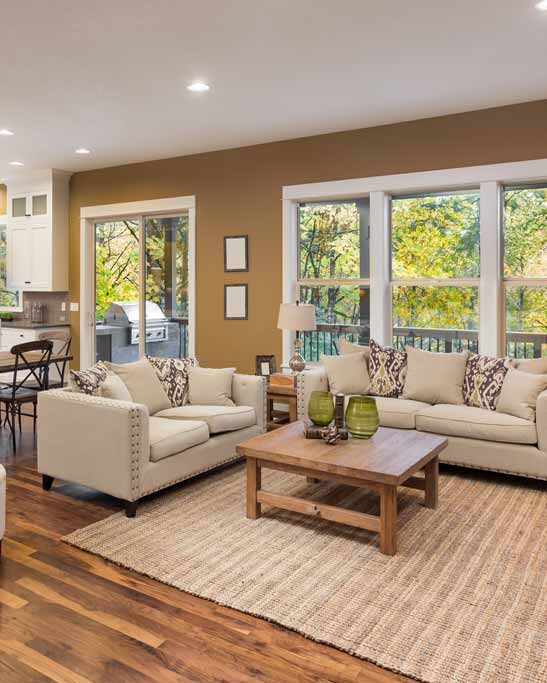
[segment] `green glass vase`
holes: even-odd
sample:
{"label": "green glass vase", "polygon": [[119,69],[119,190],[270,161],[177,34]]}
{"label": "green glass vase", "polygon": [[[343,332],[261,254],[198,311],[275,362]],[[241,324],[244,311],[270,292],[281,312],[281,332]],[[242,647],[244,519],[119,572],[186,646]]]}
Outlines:
{"label": "green glass vase", "polygon": [[334,402],[332,394],[327,391],[313,391],[311,394],[308,406],[308,415],[315,426],[326,426],[330,424],[334,418]]}
{"label": "green glass vase", "polygon": [[349,400],[345,415],[346,426],[351,435],[355,438],[363,439],[367,439],[373,436],[379,428],[379,417],[375,399],[369,396],[352,396]]}

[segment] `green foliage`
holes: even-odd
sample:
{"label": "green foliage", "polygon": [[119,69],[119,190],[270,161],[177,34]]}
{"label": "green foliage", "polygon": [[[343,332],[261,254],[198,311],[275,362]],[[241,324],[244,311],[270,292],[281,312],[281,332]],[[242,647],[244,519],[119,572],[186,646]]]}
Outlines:
{"label": "green foliage", "polygon": [[[150,218],[145,220],[146,242],[146,298],[159,304],[163,312],[170,316],[186,317],[188,313],[188,224],[186,215],[172,218]],[[115,301],[134,301],[139,299],[139,222],[127,220],[97,224],[96,229],[96,320],[102,320],[109,305]],[[175,310],[170,309],[172,287],[175,283]],[[173,241],[175,245],[174,261],[172,251]]]}

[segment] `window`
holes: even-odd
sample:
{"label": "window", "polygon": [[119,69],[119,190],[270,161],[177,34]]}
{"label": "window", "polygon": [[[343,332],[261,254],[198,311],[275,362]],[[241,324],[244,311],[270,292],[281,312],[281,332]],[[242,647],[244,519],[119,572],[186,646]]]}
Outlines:
{"label": "window", "polygon": [[391,206],[392,270],[392,312],[394,345],[401,348],[408,344],[429,350],[445,352],[464,349],[478,350],[480,253],[480,192],[460,192],[394,197]]}
{"label": "window", "polygon": [[7,223],[0,221],[0,311],[20,311],[22,303],[21,298],[21,293],[17,290],[11,290],[7,288]]}
{"label": "window", "polygon": [[318,360],[321,353],[330,354],[336,353],[335,344],[340,335],[356,342],[365,343],[369,341],[370,328],[369,263],[369,208],[368,199],[362,199],[300,204],[298,214],[299,238],[299,259],[296,297],[304,303],[313,303],[316,308],[317,331],[302,333],[303,355],[306,360]]}
{"label": "window", "polygon": [[539,357],[547,354],[547,184],[539,186],[505,188],[503,196],[505,326],[505,339],[506,353],[513,357]]}

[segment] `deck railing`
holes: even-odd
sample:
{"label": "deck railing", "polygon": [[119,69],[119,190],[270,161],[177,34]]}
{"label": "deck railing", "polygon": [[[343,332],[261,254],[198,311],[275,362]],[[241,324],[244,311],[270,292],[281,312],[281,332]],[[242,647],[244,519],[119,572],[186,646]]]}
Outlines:
{"label": "deck railing", "polygon": [[[403,349],[407,345],[430,351],[445,352],[468,350],[478,353],[478,331],[428,328],[410,328],[394,327],[393,332],[393,347]],[[362,326],[317,324],[317,330],[302,333],[303,351],[306,360],[317,361],[322,354],[334,356],[337,352],[337,342],[341,336],[354,343],[365,344],[369,341],[369,329]],[[516,332],[507,332],[506,337],[506,352],[508,356],[519,358],[536,358],[547,354],[547,334]]]}

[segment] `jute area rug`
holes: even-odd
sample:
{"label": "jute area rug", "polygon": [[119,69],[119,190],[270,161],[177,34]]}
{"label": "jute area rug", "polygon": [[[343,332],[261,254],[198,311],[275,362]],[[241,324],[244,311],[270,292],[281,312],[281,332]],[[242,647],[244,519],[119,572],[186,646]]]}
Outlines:
{"label": "jute area rug", "polygon": [[[390,558],[379,553],[376,534],[291,513],[267,509],[261,519],[254,521],[245,518],[245,474],[241,464],[158,495],[140,506],[137,519],[129,520],[120,512],[65,537],[67,542],[179,589],[283,625],[317,641],[326,643],[389,669],[428,683],[547,683],[547,487],[541,482],[525,482],[507,477],[450,471],[441,475],[440,506],[436,511],[423,508],[420,492],[400,489],[398,555]],[[377,514],[378,500],[375,494],[327,483],[309,484],[300,476],[264,470],[263,488],[313,498]]]}

